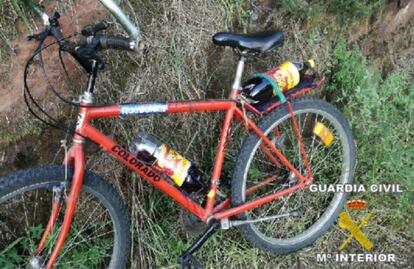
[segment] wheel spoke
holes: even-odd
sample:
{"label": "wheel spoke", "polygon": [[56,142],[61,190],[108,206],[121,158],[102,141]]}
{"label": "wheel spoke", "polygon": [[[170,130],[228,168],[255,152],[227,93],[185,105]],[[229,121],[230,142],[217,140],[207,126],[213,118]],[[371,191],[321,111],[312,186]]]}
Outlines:
{"label": "wheel spoke", "polygon": [[[125,253],[128,246],[116,243],[117,236],[128,233],[128,229],[125,225],[115,228],[112,213],[125,211],[116,204],[112,205],[116,211],[107,209],[101,199],[113,198],[113,190],[103,189],[106,191],[97,196],[94,187],[98,184],[93,184],[93,188],[89,186],[87,191],[82,191],[79,200],[77,209],[66,240],[55,264],[58,268],[85,268],[108,267],[114,259],[114,246],[118,247],[116,259],[120,258],[121,253]],[[11,190],[11,195],[6,195],[7,199],[0,204],[0,212],[5,212],[0,218],[0,249],[10,249],[3,253],[13,268],[26,268],[39,242],[50,216],[50,206],[53,199],[53,188],[61,182],[51,183],[47,181],[43,183],[31,183],[29,177],[27,187],[17,187],[17,191]],[[49,259],[57,241],[63,222],[66,202],[62,207],[54,228],[47,237],[43,251],[40,255],[45,264]],[[123,264],[127,261],[123,258],[123,262],[118,261],[113,264]],[[126,220],[121,223],[127,224]],[[97,190],[102,191],[102,187]]]}
{"label": "wheel spoke", "polygon": [[[344,177],[350,164],[349,159],[344,157],[344,147],[348,147],[350,139],[344,140],[345,134],[341,123],[321,106],[300,110],[294,109],[297,124],[307,156],[310,167],[313,175],[314,183],[335,184],[349,179]],[[301,217],[288,217],[250,224],[254,229],[256,236],[263,238],[276,238],[284,240],[289,240],[293,237],[299,236],[313,227],[315,222],[322,218],[327,219],[326,211],[333,200],[339,197],[331,193],[312,193],[306,189],[300,189],[249,211],[248,218],[253,219],[282,214],[295,210],[300,210]],[[266,155],[259,150],[258,144],[254,144],[247,167],[249,176],[246,180],[246,189],[257,184],[273,169],[273,173],[280,171],[280,178],[273,184],[266,185],[260,193],[249,196],[245,196],[248,201],[292,187],[300,182],[289,169],[285,172],[273,164]],[[276,141],[282,132],[286,138],[282,145],[283,153],[291,164],[303,175],[307,171],[302,154],[301,147],[290,113],[285,114],[266,127],[261,127],[271,141]],[[319,137],[313,133],[314,127],[319,121],[334,135],[334,142],[326,146]],[[258,139],[256,143],[263,143]],[[255,177],[254,174],[262,175]]]}

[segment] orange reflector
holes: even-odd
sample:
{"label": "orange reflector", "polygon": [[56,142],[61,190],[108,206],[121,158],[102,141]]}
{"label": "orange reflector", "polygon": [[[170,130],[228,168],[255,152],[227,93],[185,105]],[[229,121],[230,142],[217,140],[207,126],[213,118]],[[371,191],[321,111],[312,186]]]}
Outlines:
{"label": "orange reflector", "polygon": [[324,126],[321,122],[317,122],[313,130],[313,133],[319,137],[326,146],[329,146],[332,142],[334,140],[334,136],[333,135],[326,126]]}
{"label": "orange reflector", "polygon": [[346,205],[348,208],[352,208],[356,209],[354,208],[362,209],[366,207],[366,202],[363,200],[357,199],[359,200],[353,200],[347,201]]}
{"label": "orange reflector", "polygon": [[213,198],[215,195],[215,191],[214,190],[210,190],[207,195],[208,198]]}

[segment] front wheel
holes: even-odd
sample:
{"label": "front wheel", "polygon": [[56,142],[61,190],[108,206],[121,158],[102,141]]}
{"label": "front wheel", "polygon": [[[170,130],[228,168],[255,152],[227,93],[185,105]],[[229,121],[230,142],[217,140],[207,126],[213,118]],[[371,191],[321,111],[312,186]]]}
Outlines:
{"label": "front wheel", "polygon": [[[286,217],[243,225],[240,227],[245,237],[255,245],[269,251],[277,253],[286,253],[298,250],[312,243],[328,229],[336,219],[346,200],[347,193],[317,192],[312,192],[308,189],[301,188],[280,198],[237,216],[241,220],[255,220],[266,217],[284,214],[294,211],[301,212],[301,217]],[[352,183],[355,164],[355,157],[356,151],[352,132],[346,119],[334,106],[324,101],[316,99],[304,99],[291,102],[313,177],[313,184],[348,184]],[[280,168],[272,162],[262,149],[265,143],[253,132],[246,138],[238,157],[232,183],[232,202],[234,206],[289,188],[299,183],[295,175],[282,164]],[[303,175],[308,175],[301,152],[301,147],[287,105],[287,103],[263,117],[258,126],[265,134],[287,158],[292,165]],[[263,182],[267,182],[259,189],[251,193],[248,189]]]}
{"label": "front wheel", "polygon": [[[65,179],[65,170],[64,166],[48,165],[14,172],[0,179],[0,268],[44,268],[54,247],[63,219],[63,213],[66,208],[65,203],[62,203],[62,207],[54,229],[47,238],[44,249],[34,260],[33,256],[50,217],[52,204],[55,197],[57,188],[61,187]],[[83,185],[70,231],[55,263],[55,268],[125,268],[130,245],[130,238],[128,214],[119,195],[110,184],[91,172],[86,172]],[[68,178],[72,178],[72,172],[69,168]]]}

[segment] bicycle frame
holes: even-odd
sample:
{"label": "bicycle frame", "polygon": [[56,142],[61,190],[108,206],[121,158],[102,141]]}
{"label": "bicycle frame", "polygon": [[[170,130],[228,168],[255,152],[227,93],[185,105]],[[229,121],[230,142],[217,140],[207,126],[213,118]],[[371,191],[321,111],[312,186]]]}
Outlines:
{"label": "bicycle frame", "polygon": [[[55,246],[46,266],[48,269],[52,268],[67,237],[75,212],[82,185],[85,172],[85,164],[84,143],[86,137],[100,145],[103,149],[140,175],[205,222],[209,222],[211,219],[224,220],[230,217],[250,210],[304,187],[312,181],[312,175],[293,111],[289,99],[287,104],[301,149],[301,153],[307,170],[307,177],[303,176],[276,147],[245,113],[245,108],[259,115],[263,114],[248,104],[239,104],[237,100],[241,88],[240,84],[245,60],[244,54],[242,52],[229,99],[225,100],[213,100],[168,102],[164,103],[152,102],[110,105],[103,107],[92,107],[92,94],[96,73],[90,74],[88,85],[88,89],[83,96],[72,146],[69,150],[64,163],[74,167],[74,171],[69,194],[65,201],[67,205],[62,226]],[[208,111],[224,111],[225,115],[215,158],[210,187],[204,207],[190,198],[156,171],[139,160],[130,152],[105,135],[90,124],[91,119],[100,118],[120,117],[173,113],[210,112]],[[263,140],[264,144],[259,147],[277,167],[281,167],[282,162],[300,182],[294,186],[256,199],[234,207],[230,207],[230,197],[216,206],[216,196],[220,180],[229,133],[235,118],[248,131],[252,131]],[[130,39],[138,44],[140,37],[139,28],[131,22],[114,0],[99,0],[114,16],[127,32]],[[62,201],[55,197],[50,218],[38,246],[35,256],[42,252],[48,235],[56,223]],[[44,20],[44,25],[49,25],[49,17],[42,9],[30,0],[22,1]],[[277,174],[246,190],[247,195],[277,179]],[[290,95],[293,97],[312,90],[311,87]],[[280,105],[279,101],[266,109],[266,113]]]}
{"label": "bicycle frame", "polygon": [[[214,217],[218,220],[238,214],[263,204],[280,196],[279,194],[267,196],[256,201],[247,203],[242,206],[235,207],[230,210],[219,211],[214,207],[217,189],[219,184],[229,131],[234,117],[239,120],[242,125],[244,119],[242,110],[237,107],[237,102],[230,100],[212,100],[208,101],[195,101],[179,102],[157,103],[142,103],[122,105],[116,105],[100,108],[82,108],[80,114],[81,123],[77,130],[81,134],[88,137],[93,141],[97,143],[106,151],[146,179],[198,217],[205,221],[210,217]],[[210,189],[208,193],[206,207],[202,208],[199,204],[180,191],[178,187],[172,185],[161,175],[156,171],[139,160],[130,152],[89,124],[90,120],[94,118],[100,118],[126,116],[126,110],[128,114],[139,115],[157,113],[176,113],[191,112],[214,111],[227,111],[225,116],[214,165]],[[251,119],[247,119],[249,128],[262,138],[266,144],[273,152],[303,183],[309,180],[299,173],[299,172],[262,132]],[[78,157],[83,156],[83,137],[76,135],[74,145],[69,152],[69,158],[68,163],[74,162],[75,172],[84,169],[83,157],[78,159]],[[287,193],[292,192],[303,185],[290,188]],[[158,112],[164,110],[166,112]]]}
{"label": "bicycle frame", "polygon": [[[192,213],[205,222],[214,219],[219,221],[255,208],[304,187],[312,181],[312,176],[296,121],[293,115],[292,119],[301,148],[303,158],[307,171],[307,176],[302,175],[276,147],[246,114],[244,109],[249,107],[237,102],[245,59],[242,55],[238,65],[235,80],[229,98],[225,100],[210,100],[178,101],[161,103],[157,102],[145,102],[126,104],[118,104],[101,107],[92,107],[92,94],[96,73],[91,74],[88,83],[88,89],[85,93],[79,111],[75,134],[73,138],[73,145],[69,150],[64,164],[74,166],[74,172],[69,194],[66,200],[67,207],[59,236],[50,258],[47,264],[47,268],[52,268],[63,245],[71,225],[82,186],[85,169],[84,143],[86,137],[98,144],[106,151],[154,185]],[[225,115],[215,158],[210,187],[204,207],[189,197],[176,186],[172,184],[154,169],[137,159],[133,154],[97,129],[89,122],[93,119],[118,117],[154,115],[155,114],[207,112],[212,111],[224,111]],[[248,131],[252,131],[263,140],[265,146],[260,147],[275,165],[279,167],[283,164],[295,175],[299,183],[291,187],[230,208],[230,197],[216,206],[216,196],[220,180],[228,138],[234,119],[238,120],[241,125]],[[55,201],[53,207],[50,219],[40,242],[36,253],[39,254],[43,250],[46,238],[54,226],[62,201]],[[246,190],[247,195],[275,180],[278,176],[274,176]],[[286,102],[289,110],[294,116],[292,107],[289,101]]]}

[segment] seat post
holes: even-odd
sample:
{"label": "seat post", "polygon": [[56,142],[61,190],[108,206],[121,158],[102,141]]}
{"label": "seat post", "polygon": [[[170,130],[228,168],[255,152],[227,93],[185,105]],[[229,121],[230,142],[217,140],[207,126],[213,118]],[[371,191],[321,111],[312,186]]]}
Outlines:
{"label": "seat post", "polygon": [[243,52],[241,52],[237,67],[236,73],[232,87],[231,96],[230,94],[230,99],[235,99],[235,98],[237,95],[238,91],[242,90],[241,89],[241,81],[244,68],[244,65],[246,60],[245,53]]}

